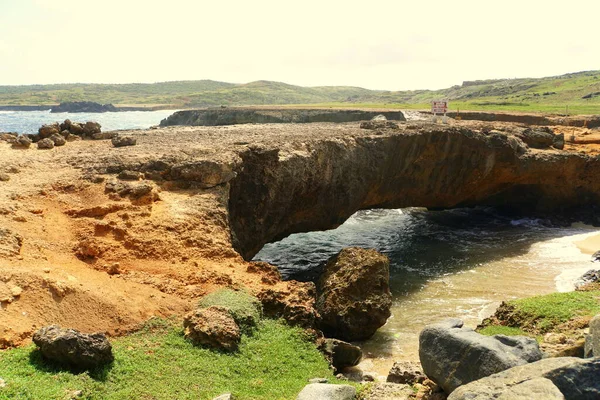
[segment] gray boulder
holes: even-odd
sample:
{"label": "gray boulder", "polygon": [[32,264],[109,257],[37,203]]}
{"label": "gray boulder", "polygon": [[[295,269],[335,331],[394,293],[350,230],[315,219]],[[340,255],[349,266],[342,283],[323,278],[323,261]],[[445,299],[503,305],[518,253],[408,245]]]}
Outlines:
{"label": "gray boulder", "polygon": [[[545,149],[550,147],[554,144],[555,140],[555,136],[551,128],[545,127],[540,128],[527,128],[519,135],[522,140],[528,145],[533,148],[540,149]],[[564,143],[564,137],[563,140]]]}
{"label": "gray boulder", "polygon": [[111,346],[105,335],[100,333],[88,334],[84,334],[72,329],[62,329],[56,325],[52,325],[39,329],[33,336],[33,342],[38,346],[43,357],[49,361],[76,370],[87,370],[111,363],[114,359]]}
{"label": "gray boulder", "polygon": [[542,359],[542,354],[536,341],[527,337],[498,335],[491,337],[482,335],[469,328],[463,328],[463,322],[458,319],[450,319],[440,323],[428,326],[421,332],[419,340],[419,355],[422,367],[426,375],[442,387],[446,393],[450,393],[462,385],[519,365],[522,365]]}
{"label": "gray boulder", "polygon": [[353,400],[356,394],[356,389],[349,385],[339,385],[319,383],[312,383],[305,386],[301,392],[297,395],[297,400]]}
{"label": "gray boulder", "polygon": [[562,357],[560,358],[548,358],[524,365],[515,367],[470,383],[458,388],[449,396],[447,400],[485,400],[492,399],[515,400],[545,400],[558,399],[575,400],[600,399],[600,359],[583,360],[575,357]]}
{"label": "gray boulder", "polygon": [[324,339],[319,347],[319,348],[329,362],[338,372],[345,368],[354,366],[358,364],[363,356],[360,347],[351,344],[337,339]]}
{"label": "gray boulder", "polygon": [[378,328],[384,325],[391,314],[390,310],[392,302],[389,286],[389,258],[373,249],[347,248],[328,260],[318,286],[319,295],[317,299],[316,306],[322,318],[320,328],[327,336],[349,341],[369,339]]}
{"label": "gray boulder", "polygon": [[554,136],[554,137],[552,146],[557,149],[561,149],[560,150],[564,149],[565,142],[564,133],[561,133]]}
{"label": "gray boulder", "polygon": [[589,334],[586,336],[584,352],[584,356],[588,358],[591,357],[600,357],[600,315],[596,315],[589,323]]}

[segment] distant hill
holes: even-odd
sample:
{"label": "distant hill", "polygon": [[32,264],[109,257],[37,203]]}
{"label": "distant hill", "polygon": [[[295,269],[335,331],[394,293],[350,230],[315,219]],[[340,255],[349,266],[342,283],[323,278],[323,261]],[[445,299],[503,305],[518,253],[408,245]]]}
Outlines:
{"label": "distant hill", "polygon": [[149,84],[73,84],[10,86],[0,86],[0,105],[37,105],[56,104],[69,101],[92,101],[104,104],[160,106],[166,108],[193,108],[217,106],[268,105],[309,105],[351,107],[387,107],[426,108],[432,99],[445,98],[451,100],[451,109],[530,111],[555,112],[577,113],[600,114],[600,71],[587,71],[546,78],[496,79],[466,82],[443,90],[389,91],[378,91],[355,87],[326,86],[322,87],[304,87],[269,81],[258,81],[245,84],[235,84],[208,80],[165,82]]}

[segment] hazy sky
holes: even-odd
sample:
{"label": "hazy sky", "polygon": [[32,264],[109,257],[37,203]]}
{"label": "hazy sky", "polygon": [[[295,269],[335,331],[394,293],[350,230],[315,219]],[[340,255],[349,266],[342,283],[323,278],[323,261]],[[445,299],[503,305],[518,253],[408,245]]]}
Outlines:
{"label": "hazy sky", "polygon": [[434,89],[460,84],[464,80],[494,78],[539,77],[600,68],[600,35],[596,22],[600,9],[599,0],[557,2],[532,0],[474,1],[407,1],[249,0],[242,1],[210,0],[0,0],[0,85],[85,82],[117,83],[207,79],[241,83],[257,80],[272,80],[305,86],[345,85],[387,90]]}

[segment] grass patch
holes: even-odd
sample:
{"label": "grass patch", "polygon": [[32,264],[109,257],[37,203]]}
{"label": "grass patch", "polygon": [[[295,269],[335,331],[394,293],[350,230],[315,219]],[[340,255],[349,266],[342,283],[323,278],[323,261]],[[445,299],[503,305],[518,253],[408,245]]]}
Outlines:
{"label": "grass patch", "polygon": [[535,334],[542,334],[555,330],[561,325],[578,318],[588,318],[600,313],[600,291],[574,291],[576,292],[557,293],[514,300],[502,304],[497,310],[494,316],[484,321],[480,333],[487,329],[519,328],[523,331]]}
{"label": "grass patch", "polygon": [[488,336],[500,335],[511,336],[530,336],[530,334],[517,327],[510,327],[498,325],[490,325],[478,330],[478,333]]}
{"label": "grass patch", "polygon": [[257,325],[262,316],[262,306],[259,300],[255,297],[244,291],[236,291],[227,288],[218,290],[203,297],[198,304],[200,308],[207,308],[212,306],[216,306],[226,308],[232,317],[244,332],[248,333],[253,327]]}
{"label": "grass patch", "polygon": [[294,399],[310,378],[323,376],[333,382],[337,382],[323,357],[300,329],[291,327],[280,321],[262,320],[252,336],[243,336],[239,351],[233,354],[227,354],[195,346],[185,340],[178,323],[154,319],[139,332],[112,341],[115,361],[112,366],[96,371],[74,374],[56,369],[46,364],[32,346],[0,352],[0,377],[6,381],[6,387],[0,389],[0,399],[68,399],[73,391],[82,390],[84,399],[211,399],[221,394],[230,392],[240,399]]}

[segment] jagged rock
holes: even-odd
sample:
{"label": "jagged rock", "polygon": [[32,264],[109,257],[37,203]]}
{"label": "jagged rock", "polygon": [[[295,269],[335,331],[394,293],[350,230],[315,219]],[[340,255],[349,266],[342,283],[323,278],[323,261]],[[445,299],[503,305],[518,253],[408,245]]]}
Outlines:
{"label": "jagged rock", "polygon": [[44,358],[57,364],[78,370],[84,370],[93,368],[111,363],[114,359],[111,346],[105,335],[100,333],[88,334],[84,334],[72,329],[62,329],[56,325],[52,325],[39,329],[33,336],[33,341],[39,348]]}
{"label": "jagged rock", "polygon": [[600,282],[600,270],[589,270],[576,280],[575,285],[576,288],[592,283],[596,283]]}
{"label": "jagged rock", "polygon": [[394,363],[388,374],[386,381],[391,383],[408,384],[422,383],[428,378],[423,372],[421,367],[419,363],[407,361],[399,361]]}
{"label": "jagged rock", "polygon": [[131,136],[114,136],[111,141],[114,147],[118,147],[131,146],[136,145],[136,138]]}
{"label": "jagged rock", "polygon": [[38,149],[50,149],[54,148],[54,142],[52,139],[48,138],[44,138],[37,142]]}
{"label": "jagged rock", "polygon": [[12,132],[0,132],[0,141],[4,141],[10,143],[14,142],[18,135],[18,133]]}
{"label": "jagged rock", "polygon": [[320,327],[327,336],[349,341],[369,339],[379,327],[383,326],[391,314],[390,310],[392,299],[389,288],[389,258],[373,249],[347,248],[328,260],[323,274],[319,281],[317,302],[316,307],[321,315]]}
{"label": "jagged rock", "polygon": [[552,146],[557,149],[561,149],[560,150],[564,149],[565,142],[564,133],[561,133],[554,136],[554,137]]}
{"label": "jagged rock", "polygon": [[229,351],[233,351],[237,350],[241,337],[240,329],[230,314],[225,308],[213,306],[191,312],[185,316],[184,321],[185,337],[197,345],[203,345],[218,349]]}
{"label": "jagged rock", "polygon": [[345,368],[354,366],[358,364],[363,356],[360,347],[351,344],[340,340],[328,338],[321,341],[319,345],[319,350],[323,353],[330,364],[336,371],[340,371]]}
{"label": "jagged rock", "polygon": [[450,393],[458,387],[465,384],[507,369],[542,359],[542,354],[537,343],[534,339],[518,336],[511,336],[497,335],[490,337],[482,335],[469,328],[463,328],[463,322],[458,319],[451,319],[425,327],[420,334],[419,341],[419,356],[421,364],[426,375],[443,388],[446,393]]}
{"label": "jagged rock", "polygon": [[592,256],[592,262],[600,262],[600,250],[598,251],[596,251]]}
{"label": "jagged rock", "polygon": [[301,400],[353,400],[356,394],[356,390],[353,386],[347,385],[339,385],[320,383],[311,383],[306,385],[298,395],[296,399]]}
{"label": "jagged rock", "polygon": [[58,123],[54,123],[54,124],[43,125],[39,128],[38,132],[41,139],[43,139],[48,138],[54,134],[59,134],[60,132],[60,127]]}
{"label": "jagged rock", "polygon": [[361,122],[360,127],[362,129],[368,129],[372,130],[381,129],[399,129],[399,128],[398,124],[392,121],[382,120],[376,120],[374,119],[370,121],[365,121]]}
{"label": "jagged rock", "polygon": [[583,360],[575,357],[562,357],[558,358],[548,358],[506,370],[467,384],[458,388],[449,396],[447,400],[481,400],[496,399],[509,400],[596,399],[600,398],[600,382],[597,377],[600,372],[600,359]]}
{"label": "jagged rock", "polygon": [[261,290],[257,295],[263,306],[264,315],[274,318],[284,318],[288,323],[306,328],[313,328],[316,322],[319,319],[319,315],[315,308],[315,302],[316,290],[315,285],[311,282],[307,282],[289,281],[286,289],[278,288],[266,288]]}
{"label": "jagged rock", "polygon": [[[49,139],[53,141],[55,147],[56,146],[62,146],[66,144],[66,140],[64,136],[60,134],[54,134],[50,136]],[[38,146],[39,148],[39,143]]]}
{"label": "jagged rock", "polygon": [[[527,128],[519,135],[522,140],[528,145],[533,148],[542,149],[548,148],[553,145],[555,140],[555,136],[551,128],[545,127],[540,127],[538,128]],[[564,136],[563,138],[563,147],[564,145]]]}
{"label": "jagged rock", "polygon": [[0,227],[0,257],[6,257],[19,255],[23,241],[23,238],[18,234],[7,228]]}
{"label": "jagged rock", "polygon": [[94,134],[101,133],[101,126],[99,123],[91,121],[87,121],[83,126],[83,134],[90,136]]}
{"label": "jagged rock", "polygon": [[32,140],[26,136],[20,135],[12,142],[12,147],[15,148],[28,148],[32,145]]}

